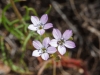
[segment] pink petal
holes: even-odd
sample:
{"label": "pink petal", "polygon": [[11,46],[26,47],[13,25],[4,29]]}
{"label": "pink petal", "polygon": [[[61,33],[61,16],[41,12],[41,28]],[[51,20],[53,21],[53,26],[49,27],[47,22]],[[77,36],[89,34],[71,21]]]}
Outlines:
{"label": "pink petal", "polygon": [[52,23],[47,23],[46,25],[45,23],[44,29],[48,29],[54,26],[53,25]]}
{"label": "pink petal", "polygon": [[41,35],[42,35],[46,32],[45,31],[44,29],[39,29],[41,30],[37,30],[37,33]]}
{"label": "pink petal", "polygon": [[43,23],[41,24],[45,24],[46,23],[48,19],[48,15],[46,14],[42,15],[42,17],[40,19],[40,21]]}
{"label": "pink petal", "polygon": [[48,47],[47,52],[48,53],[52,54],[56,52],[57,51],[55,47]]}
{"label": "pink petal", "polygon": [[55,39],[60,39],[61,37],[61,32],[57,29],[53,29],[53,35]]}
{"label": "pink petal", "polygon": [[56,39],[52,39],[49,44],[54,47],[55,47],[59,46],[57,44],[57,40]]}
{"label": "pink petal", "polygon": [[39,22],[39,18],[36,16],[33,17]]}
{"label": "pink petal", "polygon": [[35,50],[32,52],[32,56],[39,57],[41,52],[42,51]]}
{"label": "pink petal", "polygon": [[49,58],[49,54],[47,53],[43,53],[41,56],[43,60],[47,60]]}
{"label": "pink petal", "polygon": [[73,33],[72,34],[72,30],[67,30],[63,33],[63,37],[66,41],[67,40],[71,37]]}
{"label": "pink petal", "polygon": [[58,50],[61,55],[64,55],[66,52],[66,48],[63,46],[58,46]]}
{"label": "pink petal", "polygon": [[34,42],[33,40],[33,46],[37,49],[41,49],[43,47],[41,43],[39,41],[35,40]]}
{"label": "pink petal", "polygon": [[47,48],[49,44],[50,40],[49,36],[48,38],[47,36],[45,39],[44,37],[43,44],[46,48]]}
{"label": "pink petal", "polygon": [[65,44],[66,47],[71,48],[75,48],[75,43],[72,41],[66,41]]}
{"label": "pink petal", "polygon": [[34,25],[37,26],[35,25],[39,24],[39,20],[37,16],[31,16],[31,20]]}
{"label": "pink petal", "polygon": [[36,28],[33,24],[30,24],[28,27],[29,31],[30,30],[36,31],[37,30],[37,26]]}

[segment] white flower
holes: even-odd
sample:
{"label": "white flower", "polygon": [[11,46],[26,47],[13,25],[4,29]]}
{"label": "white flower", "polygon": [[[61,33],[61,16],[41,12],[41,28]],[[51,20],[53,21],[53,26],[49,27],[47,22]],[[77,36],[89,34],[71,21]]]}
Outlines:
{"label": "white flower", "polygon": [[49,54],[52,54],[56,52],[57,51],[55,47],[53,47],[49,46],[50,39],[48,38],[50,37],[48,37],[44,39],[42,43],[42,44],[38,41],[33,41],[33,46],[37,49],[33,51],[32,56],[38,57],[41,56],[43,58],[41,59],[47,60],[49,58]]}
{"label": "white flower", "polygon": [[55,39],[52,39],[49,44],[54,47],[58,47],[58,50],[61,55],[65,54],[66,52],[66,48],[64,47],[71,48],[75,48],[75,43],[72,41],[68,40],[72,35],[72,30],[66,30],[63,34],[62,36],[61,33],[58,29],[53,29],[53,33],[52,33]]}
{"label": "white flower", "polygon": [[42,15],[42,16],[39,21],[39,18],[36,16],[31,16],[31,20],[33,24],[30,24],[28,27],[28,29],[35,31],[37,31],[38,34],[43,35],[45,32],[45,30],[50,28],[53,27],[52,23],[46,23],[48,19],[48,16],[49,15],[46,14]]}

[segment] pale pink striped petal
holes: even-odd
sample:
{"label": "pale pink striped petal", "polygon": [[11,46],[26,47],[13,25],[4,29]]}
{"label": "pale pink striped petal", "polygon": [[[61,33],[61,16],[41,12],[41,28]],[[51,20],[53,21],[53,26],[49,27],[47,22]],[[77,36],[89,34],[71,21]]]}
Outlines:
{"label": "pale pink striped petal", "polygon": [[33,17],[39,22],[39,18],[36,16]]}
{"label": "pale pink striped petal", "polygon": [[42,51],[35,50],[32,52],[32,56],[39,57],[41,52]]}
{"label": "pale pink striped petal", "polygon": [[72,41],[66,41],[64,45],[68,48],[75,48],[75,43]]}
{"label": "pale pink striped petal", "polygon": [[34,42],[33,40],[33,46],[37,49],[41,49],[43,47],[41,43],[39,41],[35,40]]}
{"label": "pale pink striped petal", "polygon": [[38,35],[39,34],[42,35],[46,32],[45,31],[44,29],[41,29],[37,30]]}
{"label": "pale pink striped petal", "polygon": [[58,40],[59,39],[61,38],[61,32],[57,29],[53,29],[53,34],[54,38]]}
{"label": "pale pink striped petal", "polygon": [[47,48],[49,44],[50,40],[50,39],[51,38],[48,37],[44,38],[43,42],[43,46],[45,46]]}
{"label": "pale pink striped petal", "polygon": [[47,60],[49,58],[49,54],[47,53],[43,53],[41,56],[43,60]]}
{"label": "pale pink striped petal", "polygon": [[48,47],[47,52],[48,53],[52,54],[56,52],[57,51],[55,47]]}
{"label": "pale pink striped petal", "polygon": [[63,33],[63,37],[66,41],[67,40],[71,37],[73,33],[72,34],[72,30],[67,30]]}
{"label": "pale pink striped petal", "polygon": [[53,25],[52,23],[48,23],[44,25],[44,29],[48,29],[54,26]]}
{"label": "pale pink striped petal", "polygon": [[36,28],[33,24],[30,24],[28,27],[29,31],[30,30],[36,31],[37,30],[37,26]]}
{"label": "pale pink striped petal", "polygon": [[49,44],[54,47],[55,47],[59,46],[57,44],[57,40],[56,39],[52,39]]}
{"label": "pale pink striped petal", "polygon": [[42,17],[40,19],[40,21],[43,23],[41,24],[45,24],[46,23],[48,19],[48,15],[46,14],[42,15]]}
{"label": "pale pink striped petal", "polygon": [[63,46],[58,46],[58,50],[61,55],[64,55],[66,52],[66,48]]}
{"label": "pale pink striped petal", "polygon": [[36,26],[39,22],[38,17],[36,16],[31,16],[31,22]]}

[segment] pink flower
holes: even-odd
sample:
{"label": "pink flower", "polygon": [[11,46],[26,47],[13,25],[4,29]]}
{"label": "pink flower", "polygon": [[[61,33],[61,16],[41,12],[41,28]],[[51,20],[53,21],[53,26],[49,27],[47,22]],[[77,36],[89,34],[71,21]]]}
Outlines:
{"label": "pink flower", "polygon": [[31,16],[31,20],[33,24],[30,24],[28,27],[28,29],[35,31],[37,31],[37,33],[41,35],[45,33],[45,30],[50,28],[53,27],[52,23],[46,23],[48,19],[48,16],[49,15],[46,14],[42,15],[43,16],[39,19],[37,16]]}
{"label": "pink flower", "polygon": [[52,33],[55,39],[52,39],[49,44],[54,47],[58,47],[58,50],[61,55],[65,54],[66,52],[66,48],[64,47],[71,48],[75,48],[75,43],[74,42],[69,40],[69,39],[72,35],[72,30],[66,30],[63,34],[62,36],[61,33],[58,29],[53,29],[53,33]]}
{"label": "pink flower", "polygon": [[37,49],[33,51],[32,56],[38,57],[41,56],[43,58],[41,59],[47,60],[49,58],[49,54],[52,54],[56,52],[57,51],[55,47],[53,47],[49,46],[50,38],[48,37],[44,39],[42,43],[42,44],[38,41],[33,41],[33,46]]}

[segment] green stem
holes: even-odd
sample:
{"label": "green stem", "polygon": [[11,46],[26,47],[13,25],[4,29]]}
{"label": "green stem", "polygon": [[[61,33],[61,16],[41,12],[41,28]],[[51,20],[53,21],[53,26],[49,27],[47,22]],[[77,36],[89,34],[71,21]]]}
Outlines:
{"label": "green stem", "polygon": [[[32,34],[31,32],[26,38],[24,43],[22,47],[22,52],[25,52],[25,50],[28,40],[31,38]],[[21,57],[21,61],[23,59],[25,54],[23,53]]]}
{"label": "green stem", "polygon": [[31,38],[32,34],[33,33],[29,33],[29,34],[26,38],[24,43],[22,47],[22,51],[26,50],[25,49],[25,47],[29,39]]}
{"label": "green stem", "polygon": [[7,57],[5,51],[4,43],[3,39],[5,38],[1,37],[0,38],[0,43],[1,41],[0,46],[2,47],[0,47],[2,52],[3,60],[5,64],[9,64],[7,62]]}

